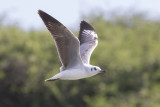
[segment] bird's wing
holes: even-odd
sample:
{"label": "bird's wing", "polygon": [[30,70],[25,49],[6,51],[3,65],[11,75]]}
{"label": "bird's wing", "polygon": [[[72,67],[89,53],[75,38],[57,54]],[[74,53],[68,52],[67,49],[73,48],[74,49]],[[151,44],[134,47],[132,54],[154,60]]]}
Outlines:
{"label": "bird's wing", "polygon": [[89,64],[90,62],[90,57],[93,51],[96,47],[98,43],[98,37],[94,29],[91,25],[84,21],[82,21],[80,25],[80,27],[79,38],[78,36],[80,43],[80,50],[81,58],[83,62],[84,63]]}
{"label": "bird's wing", "polygon": [[62,64],[63,69],[64,69],[76,66],[77,65],[82,64],[82,61],[80,55],[80,48],[79,43],[80,45],[78,38],[75,37],[74,34],[71,33],[70,30],[69,30],[62,24],[54,18],[46,13],[40,10],[38,12],[41,18],[55,41],[56,45],[60,60]]}

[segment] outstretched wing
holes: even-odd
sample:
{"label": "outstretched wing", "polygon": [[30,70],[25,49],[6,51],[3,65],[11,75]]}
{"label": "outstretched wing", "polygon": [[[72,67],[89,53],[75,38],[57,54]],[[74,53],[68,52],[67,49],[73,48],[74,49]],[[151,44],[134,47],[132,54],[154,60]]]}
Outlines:
{"label": "outstretched wing", "polygon": [[90,57],[93,51],[96,47],[98,43],[98,38],[96,33],[93,27],[85,21],[82,21],[80,25],[80,27],[79,38],[78,36],[80,43],[80,52],[83,63],[89,64],[90,62]]}
{"label": "outstretched wing", "polygon": [[46,13],[40,10],[38,12],[41,18],[55,41],[56,45],[60,60],[62,64],[62,67],[63,69],[72,67],[78,64],[82,64],[81,58],[80,55],[79,41],[78,38],[77,38],[62,24],[54,18]]}

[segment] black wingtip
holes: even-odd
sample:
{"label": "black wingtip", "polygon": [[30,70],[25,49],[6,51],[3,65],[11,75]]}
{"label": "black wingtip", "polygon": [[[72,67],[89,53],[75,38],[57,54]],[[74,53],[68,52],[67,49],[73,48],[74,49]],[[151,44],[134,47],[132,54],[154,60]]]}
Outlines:
{"label": "black wingtip", "polygon": [[48,17],[48,14],[43,11],[39,9],[38,12],[38,13],[42,19],[46,14]]}
{"label": "black wingtip", "polygon": [[39,9],[38,12],[39,15],[42,11],[43,13],[43,11]]}
{"label": "black wingtip", "polygon": [[53,20],[54,18],[45,12],[39,9],[38,11],[38,15],[39,14],[41,18],[44,22],[48,20]]}
{"label": "black wingtip", "polygon": [[87,30],[91,30],[96,31],[94,29],[90,24],[83,20],[82,22],[81,20],[80,26],[80,30],[84,29]]}
{"label": "black wingtip", "polygon": [[50,15],[45,12],[41,10],[38,10],[38,13],[41,18],[49,31],[51,31],[48,29],[51,29],[49,28],[54,26],[51,26],[50,27],[49,23],[52,23],[52,25],[56,25],[54,24],[58,25],[62,25],[59,21]]}

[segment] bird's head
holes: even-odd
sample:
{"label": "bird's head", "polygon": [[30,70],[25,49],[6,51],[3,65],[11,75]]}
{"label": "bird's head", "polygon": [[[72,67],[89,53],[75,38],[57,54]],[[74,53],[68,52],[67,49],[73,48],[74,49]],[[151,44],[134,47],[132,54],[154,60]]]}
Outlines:
{"label": "bird's head", "polygon": [[101,69],[100,67],[96,66],[91,66],[90,68],[90,72],[94,72],[96,74],[106,72],[106,71]]}

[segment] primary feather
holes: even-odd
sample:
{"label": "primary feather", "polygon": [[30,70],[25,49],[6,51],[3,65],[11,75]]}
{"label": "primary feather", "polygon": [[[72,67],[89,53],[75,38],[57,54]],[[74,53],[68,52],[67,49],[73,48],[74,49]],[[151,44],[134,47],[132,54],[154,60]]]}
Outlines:
{"label": "primary feather", "polygon": [[76,64],[82,64],[81,58],[80,57],[79,40],[75,37],[73,33],[69,31],[66,27],[57,20],[51,16],[44,12],[40,10],[38,12],[40,16],[45,24],[47,28],[51,34],[53,38],[55,41],[56,45],[60,60],[62,64],[62,68],[64,69],[68,68],[72,66],[76,66]]}
{"label": "primary feather", "polygon": [[96,33],[93,27],[85,21],[82,21],[80,25],[80,27],[79,38],[78,36],[80,43],[80,52],[83,63],[88,64],[90,63],[90,57],[93,51],[96,47],[98,43],[98,38]]}

